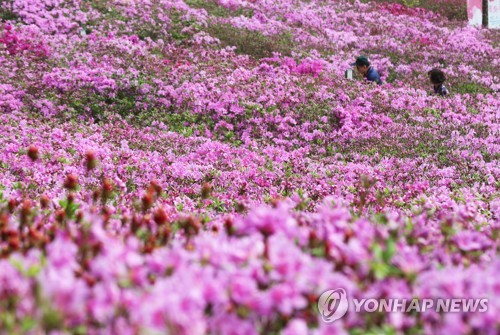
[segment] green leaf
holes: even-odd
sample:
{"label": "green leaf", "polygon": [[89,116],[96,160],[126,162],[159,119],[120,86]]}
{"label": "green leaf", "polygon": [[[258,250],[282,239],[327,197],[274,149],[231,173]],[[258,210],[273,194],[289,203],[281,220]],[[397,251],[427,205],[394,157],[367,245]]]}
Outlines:
{"label": "green leaf", "polygon": [[41,270],[41,266],[37,265],[33,265],[29,267],[25,274],[29,277],[35,277],[39,274]]}
{"label": "green leaf", "polygon": [[75,327],[73,331],[73,334],[76,335],[84,335],[88,333],[87,330],[87,329],[84,325],[80,325],[80,326]]}
{"label": "green leaf", "polygon": [[396,252],[396,242],[392,237],[388,239],[386,249],[383,254],[383,260],[388,263],[391,261],[392,257]]}
{"label": "green leaf", "polygon": [[21,325],[21,330],[23,334],[28,332],[34,328],[36,326],[37,322],[33,319],[29,317],[27,317],[23,319]]}
{"label": "green leaf", "polygon": [[60,328],[63,324],[61,315],[55,310],[51,308],[48,308],[44,313],[42,319],[42,323],[45,330],[49,332]]}
{"label": "green leaf", "polygon": [[321,246],[312,249],[311,252],[312,255],[318,257],[325,257],[325,248]]}

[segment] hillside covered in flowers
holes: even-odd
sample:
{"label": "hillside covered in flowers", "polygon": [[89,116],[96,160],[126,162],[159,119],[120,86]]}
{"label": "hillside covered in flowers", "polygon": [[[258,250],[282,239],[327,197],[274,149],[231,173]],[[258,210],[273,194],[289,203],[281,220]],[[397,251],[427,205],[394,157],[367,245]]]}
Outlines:
{"label": "hillside covered in flowers", "polygon": [[[432,0],[422,9],[418,1],[288,0],[1,0],[0,13],[0,334],[5,334],[338,335],[444,334],[496,335],[500,326],[500,259],[499,255],[500,203],[500,31],[468,27],[458,16],[458,0]],[[351,297],[391,298],[488,298],[488,312],[359,313],[349,310],[345,317],[330,324],[321,321],[316,300],[325,290],[343,287]],[[385,84],[379,86],[343,77],[357,55],[367,55],[380,73]],[[450,96],[433,96],[427,72],[435,67],[445,70]]]}

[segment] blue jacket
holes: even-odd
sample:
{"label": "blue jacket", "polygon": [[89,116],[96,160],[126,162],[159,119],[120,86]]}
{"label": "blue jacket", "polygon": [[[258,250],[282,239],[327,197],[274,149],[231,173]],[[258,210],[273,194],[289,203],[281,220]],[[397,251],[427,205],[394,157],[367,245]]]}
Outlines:
{"label": "blue jacket", "polygon": [[375,82],[379,85],[383,84],[382,83],[382,81],[378,72],[371,66],[370,66],[366,75],[366,79],[371,82]]}

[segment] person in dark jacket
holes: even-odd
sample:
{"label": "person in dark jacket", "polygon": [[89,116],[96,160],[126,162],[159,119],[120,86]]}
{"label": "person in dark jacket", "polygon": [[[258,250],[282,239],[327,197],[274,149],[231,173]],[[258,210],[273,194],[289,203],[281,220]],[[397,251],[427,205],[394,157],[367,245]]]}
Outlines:
{"label": "person in dark jacket", "polygon": [[441,96],[447,96],[449,93],[448,89],[445,87],[444,83],[446,79],[445,74],[440,69],[434,68],[428,72],[431,84],[433,85],[434,93]]}
{"label": "person in dark jacket", "polygon": [[382,81],[379,74],[376,69],[372,66],[371,66],[370,62],[367,57],[363,56],[359,56],[361,57],[357,57],[355,62],[349,65],[354,66],[356,66],[357,71],[367,79],[367,81],[374,82],[381,86],[382,82]]}

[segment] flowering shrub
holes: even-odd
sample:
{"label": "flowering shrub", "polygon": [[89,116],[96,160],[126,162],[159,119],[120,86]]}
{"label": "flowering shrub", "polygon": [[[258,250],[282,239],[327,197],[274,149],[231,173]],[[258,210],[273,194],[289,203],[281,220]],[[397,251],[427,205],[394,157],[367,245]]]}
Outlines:
{"label": "flowering shrub", "polygon": [[[3,34],[0,38],[0,44],[3,44],[6,49],[10,55],[15,55],[19,53],[26,53],[31,54],[37,57],[48,57],[50,53],[46,46],[44,46],[41,42],[37,42],[31,38],[27,36],[22,36],[12,29],[14,28],[8,24],[3,27]],[[23,31],[29,34],[29,31]]]}
{"label": "flowering shrub", "polygon": [[447,18],[453,20],[467,20],[467,2],[459,0],[433,0],[429,1],[419,0],[374,0],[380,2],[382,6],[388,8],[393,13],[406,13],[412,15],[418,14],[419,10],[430,10]]}
{"label": "flowering shrub", "polygon": [[[498,114],[499,65],[496,32],[473,28],[421,7],[424,1],[385,4],[354,1],[288,1],[192,0],[35,1],[0,1],[0,73],[0,334],[326,334],[497,334],[500,261],[498,256],[500,228]],[[317,314],[317,298],[327,289],[344,288],[350,297],[481,298],[490,299],[485,313],[356,313],[351,306],[344,318],[328,325]],[[381,86],[344,78],[344,72],[357,54],[368,54],[386,83]],[[426,72],[432,67],[444,68],[451,95],[445,98],[433,96]]]}

